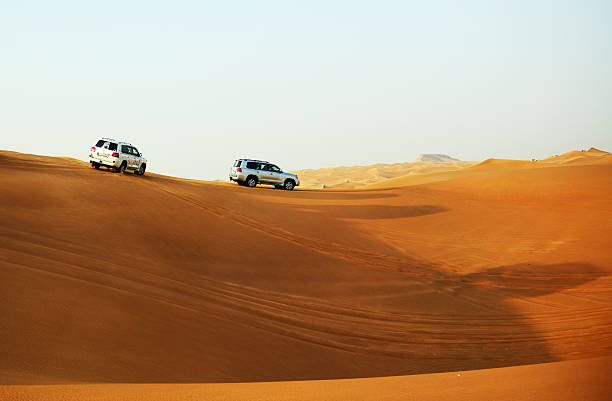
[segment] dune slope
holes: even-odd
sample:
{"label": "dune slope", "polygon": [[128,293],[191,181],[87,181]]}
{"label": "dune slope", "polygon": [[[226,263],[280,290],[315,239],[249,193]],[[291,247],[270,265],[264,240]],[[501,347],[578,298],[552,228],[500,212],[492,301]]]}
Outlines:
{"label": "dune slope", "polygon": [[281,191],[184,180],[151,174],[143,177],[97,171],[78,161],[0,152],[1,216],[0,228],[0,384],[226,382],[330,379],[458,371],[612,355],[612,254],[608,248],[612,232],[612,164],[562,165],[552,168],[504,169],[480,167],[479,174],[466,173],[447,180],[415,186],[357,191]]}
{"label": "dune slope", "polygon": [[358,379],[224,384],[96,384],[29,386],[0,386],[0,398],[5,400],[34,401],[49,401],[61,399],[67,401],[90,399],[98,401],[133,400],[167,401],[192,400],[202,400],[217,401],[245,399],[252,400],[288,400],[303,401],[336,400],[388,401],[408,399],[425,400],[451,399],[461,401],[489,401],[540,400],[573,401],[577,400],[608,401],[610,392],[609,373],[612,368],[612,357],[570,361],[494,369],[407,376]]}

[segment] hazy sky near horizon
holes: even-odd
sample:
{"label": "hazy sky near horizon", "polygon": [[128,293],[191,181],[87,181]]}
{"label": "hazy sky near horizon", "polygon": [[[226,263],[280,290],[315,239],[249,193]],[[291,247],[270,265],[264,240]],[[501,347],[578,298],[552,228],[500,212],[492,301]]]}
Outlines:
{"label": "hazy sky near horizon", "polygon": [[612,151],[612,1],[306,1],[68,1],[0,1],[0,148],[30,153],[76,157],[85,160],[92,144],[102,135],[132,142],[149,160],[149,170],[189,178],[226,179],[232,161],[240,156],[271,160],[288,169],[411,161],[420,153],[443,153],[465,160],[480,160],[491,157],[528,159],[543,157],[592,146]]}

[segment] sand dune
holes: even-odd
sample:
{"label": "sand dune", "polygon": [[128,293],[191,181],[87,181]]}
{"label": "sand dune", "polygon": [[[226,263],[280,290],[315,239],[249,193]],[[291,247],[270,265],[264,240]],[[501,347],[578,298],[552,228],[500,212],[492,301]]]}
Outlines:
{"label": "sand dune", "polygon": [[[388,179],[408,175],[421,175],[436,172],[455,171],[473,165],[475,162],[454,161],[446,156],[449,159],[441,159],[425,158],[426,161],[418,160],[414,162],[399,163],[393,164],[378,164],[362,166],[339,167],[316,169],[309,169],[296,171],[302,182],[302,186],[306,188],[316,188],[339,189],[343,190],[350,189],[356,189]],[[420,155],[423,156],[445,156],[443,155]]]}
{"label": "sand dune", "polygon": [[[612,164],[612,153],[607,152],[592,148],[587,151],[574,151],[568,152],[562,155],[554,156],[541,160],[535,161],[500,159],[490,159],[477,163],[473,163],[460,170],[453,170],[434,172],[429,174],[417,175],[412,175],[408,174],[374,182],[359,188],[386,188],[415,185],[444,181],[478,175],[490,175],[497,172],[505,170],[520,170],[566,166],[604,165]],[[504,185],[501,182],[500,187]]]}
{"label": "sand dune", "polygon": [[[340,379],[463,371],[612,356],[612,201],[610,154],[598,150],[542,162],[485,162],[457,171],[400,177],[367,190],[334,191],[254,189],[153,175],[139,177],[94,170],[78,161],[5,152],[0,152],[1,210],[0,247],[0,383],[27,386],[0,388],[10,398],[54,389],[28,385],[95,383],[192,383]],[[540,391],[565,391],[558,381],[577,369],[609,373],[609,358],[605,364],[576,361],[577,365],[545,365],[515,368],[528,389],[530,383]],[[384,387],[371,394],[396,394],[407,386],[426,389],[432,375],[372,380]],[[298,398],[291,384],[273,383],[257,389],[246,386],[238,398]],[[481,389],[502,386],[497,371],[483,371]],[[133,394],[134,388],[118,385],[103,391],[109,394]],[[311,398],[333,385],[328,382],[312,382]],[[65,387],[61,391],[85,391],[93,397],[99,387]],[[537,371],[544,381],[535,384],[530,372]],[[355,389],[369,384],[356,379]],[[221,391],[203,386],[196,391]]]}
{"label": "sand dune", "polygon": [[591,148],[587,151],[571,151],[561,155],[552,156],[542,161],[546,163],[567,164],[577,164],[581,165],[590,164],[597,164],[612,163],[612,154],[595,148]]}

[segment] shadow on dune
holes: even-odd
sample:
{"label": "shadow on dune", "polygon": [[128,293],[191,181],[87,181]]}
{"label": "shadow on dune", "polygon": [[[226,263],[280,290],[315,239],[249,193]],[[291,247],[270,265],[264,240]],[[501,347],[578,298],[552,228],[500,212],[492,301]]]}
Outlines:
{"label": "shadow on dune", "polygon": [[565,263],[559,264],[541,266],[541,265],[524,264],[496,267],[483,272],[468,274],[460,277],[467,280],[477,283],[482,286],[500,290],[500,295],[510,298],[523,297],[536,297],[577,287],[585,283],[607,275],[604,271],[590,264],[578,263]]}
{"label": "shadow on dune", "polygon": [[[433,280],[435,291],[427,294],[419,294],[415,302],[423,304],[423,309],[428,307],[431,319],[436,317],[435,305],[447,310],[445,320],[448,325],[438,334],[455,346],[440,347],[434,352],[439,358],[447,357],[452,370],[489,368],[556,361],[573,357],[585,357],[584,351],[588,349],[592,357],[610,352],[610,345],[592,345],[600,339],[610,335],[610,320],[606,315],[610,311],[595,308],[591,310],[575,309],[570,305],[564,304],[559,306],[540,304],[537,298],[578,287],[608,275],[595,265],[580,263],[565,263],[563,264],[542,265],[526,264],[495,267],[481,272],[463,275],[447,275],[443,278]],[[542,311],[526,317],[516,308],[517,302],[543,306]],[[567,350],[565,355],[560,355],[551,349],[549,342],[551,337],[558,346]]]}
{"label": "shadow on dune", "polygon": [[318,213],[333,218],[372,219],[388,219],[414,217],[428,215],[444,212],[448,210],[440,206],[430,205],[405,205],[399,206],[377,205],[322,205],[314,206],[310,205],[303,211]]}

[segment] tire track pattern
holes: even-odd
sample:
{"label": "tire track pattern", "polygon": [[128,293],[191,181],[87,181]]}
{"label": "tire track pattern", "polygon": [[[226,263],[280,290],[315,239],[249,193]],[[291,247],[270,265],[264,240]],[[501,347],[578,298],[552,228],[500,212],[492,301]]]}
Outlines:
{"label": "tire track pattern", "polygon": [[[152,266],[114,263],[92,263],[86,248],[10,228],[0,227],[2,268],[26,268],[106,287],[114,291],[121,291],[190,311],[204,319],[212,317],[245,326],[274,333],[294,340],[355,353],[409,359],[468,360],[483,358],[483,349],[488,350],[488,360],[494,363],[502,363],[522,352],[535,359],[547,357],[546,341],[569,345],[566,358],[584,356],[585,348],[574,344],[589,344],[589,353],[599,355],[612,352],[612,308],[608,305],[597,304],[592,308],[580,308],[535,314],[528,319],[517,313],[496,313],[472,315],[461,315],[438,313],[395,313],[362,309],[307,297],[276,293],[217,280],[184,271],[173,273],[156,271]],[[546,337],[534,332],[533,324],[545,329]],[[25,257],[31,261],[27,266],[19,262]]]}

